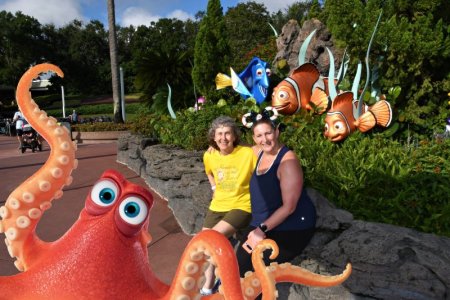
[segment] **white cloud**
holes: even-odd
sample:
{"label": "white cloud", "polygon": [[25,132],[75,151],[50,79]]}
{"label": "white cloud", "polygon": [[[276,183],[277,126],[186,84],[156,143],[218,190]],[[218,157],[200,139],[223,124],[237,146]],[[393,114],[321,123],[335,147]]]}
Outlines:
{"label": "white cloud", "polygon": [[156,22],[162,17],[160,16],[151,14],[150,12],[142,8],[136,7],[128,7],[123,13],[120,22],[122,26],[126,27],[132,25],[136,27],[140,25],[144,25],[149,26],[152,21]]}
{"label": "white cloud", "polygon": [[174,11],[173,11],[167,15],[167,18],[175,18],[184,21],[188,19],[190,19],[194,20],[195,18],[195,17],[186,12],[182,10],[176,10]]}
{"label": "white cloud", "polygon": [[53,24],[58,27],[63,26],[75,19],[85,21],[85,18],[82,16],[80,3],[76,0],[47,0],[43,1],[33,0],[9,0],[0,5],[0,10],[8,11],[14,14],[18,11],[20,11],[24,14],[35,18],[42,24]]}
{"label": "white cloud", "polygon": [[176,10],[171,12],[165,16],[155,15],[143,8],[139,7],[128,7],[123,13],[120,20],[120,25],[126,27],[132,25],[136,27],[140,25],[144,25],[149,26],[151,21],[157,22],[161,18],[176,18],[180,20],[184,21],[188,19],[194,19],[194,17],[188,13],[182,10]]}
{"label": "white cloud", "polygon": [[297,0],[279,0],[275,1],[271,0],[254,0],[255,2],[264,4],[269,12],[271,13],[276,12],[279,10],[281,10],[283,12],[291,5],[297,2],[306,2],[306,0],[301,1]]}

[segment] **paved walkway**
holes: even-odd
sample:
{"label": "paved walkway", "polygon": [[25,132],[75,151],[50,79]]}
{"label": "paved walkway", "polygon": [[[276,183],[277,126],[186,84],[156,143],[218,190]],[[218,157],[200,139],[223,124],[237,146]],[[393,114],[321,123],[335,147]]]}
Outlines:
{"label": "paved walkway", "polygon": [[[115,169],[119,171],[130,181],[146,187],[144,180],[125,166],[116,162],[116,153],[117,147],[116,143],[105,143],[101,144],[79,144],[76,156],[79,162],[78,168],[71,173],[74,179],[72,184],[64,189],[64,194],[62,198],[54,201],[51,209],[46,212],[37,227],[37,233],[41,239],[48,241],[56,240],[67,231],[78,217],[81,210],[84,206],[85,199],[92,186],[106,169]],[[155,202],[150,214],[150,220],[149,231],[153,239],[149,247],[149,260],[155,274],[166,283],[170,283],[173,277],[183,250],[191,237],[182,232],[165,200],[161,199],[157,194],[152,191]],[[48,145],[44,145],[43,151],[34,153],[29,149],[22,155],[17,149],[19,143],[15,137],[0,135],[0,206],[2,206],[11,192],[21,183],[41,167],[47,159],[50,153]],[[0,276],[16,274],[18,272],[15,268],[3,241],[5,235],[1,234],[0,251]]]}

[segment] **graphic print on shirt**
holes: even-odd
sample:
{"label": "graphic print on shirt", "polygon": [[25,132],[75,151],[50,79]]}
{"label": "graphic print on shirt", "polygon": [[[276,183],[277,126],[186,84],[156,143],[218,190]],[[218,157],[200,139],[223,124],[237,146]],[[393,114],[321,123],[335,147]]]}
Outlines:
{"label": "graphic print on shirt", "polygon": [[236,188],[238,183],[239,169],[237,167],[233,166],[220,166],[217,170],[218,179],[217,183],[224,192],[231,192],[235,191]]}

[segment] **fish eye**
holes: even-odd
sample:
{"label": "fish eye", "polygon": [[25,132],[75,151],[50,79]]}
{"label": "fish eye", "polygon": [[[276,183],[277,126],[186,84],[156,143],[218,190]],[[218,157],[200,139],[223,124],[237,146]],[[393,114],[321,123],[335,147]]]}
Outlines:
{"label": "fish eye", "polygon": [[105,179],[100,181],[96,183],[91,191],[91,198],[94,203],[102,207],[106,207],[112,205],[118,197],[118,192],[119,190],[117,186],[113,181]]}
{"label": "fish eye", "polygon": [[266,68],[266,72],[267,76],[271,76],[271,69],[270,68]]}
{"label": "fish eye", "polygon": [[258,76],[262,76],[263,74],[263,69],[259,68],[256,70],[256,75]]}
{"label": "fish eye", "polygon": [[277,93],[277,97],[281,99],[285,100],[289,98],[289,94],[285,91],[280,91]]}
{"label": "fish eye", "polygon": [[336,130],[340,130],[343,129],[344,126],[342,122],[336,122],[334,125],[334,127]]}
{"label": "fish eye", "polygon": [[139,198],[135,196],[131,196],[123,200],[119,206],[119,214],[122,220],[129,224],[133,225],[137,225],[141,223],[146,220],[148,209],[146,202]]}

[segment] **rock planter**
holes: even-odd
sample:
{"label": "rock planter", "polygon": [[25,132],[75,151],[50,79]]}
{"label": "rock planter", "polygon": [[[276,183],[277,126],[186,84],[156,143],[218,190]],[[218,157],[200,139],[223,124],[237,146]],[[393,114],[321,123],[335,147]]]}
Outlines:
{"label": "rock planter", "polygon": [[125,133],[127,132],[121,131],[104,131],[88,132],[72,131],[72,139],[78,143],[82,144],[97,143],[106,143],[116,141],[120,135]]}

